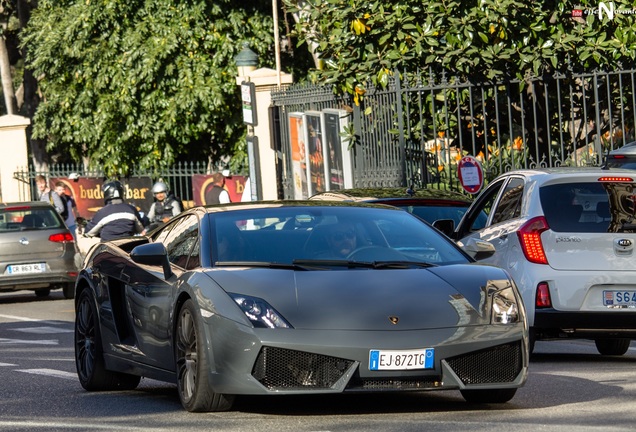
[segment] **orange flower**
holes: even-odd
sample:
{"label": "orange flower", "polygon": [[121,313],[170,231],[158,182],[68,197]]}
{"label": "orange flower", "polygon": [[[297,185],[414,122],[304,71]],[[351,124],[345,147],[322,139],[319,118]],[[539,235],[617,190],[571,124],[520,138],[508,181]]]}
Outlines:
{"label": "orange flower", "polygon": [[519,136],[515,138],[513,142],[513,149],[516,150],[521,150],[523,146],[523,139]]}
{"label": "orange flower", "polygon": [[444,138],[445,132],[443,131],[439,131],[438,133],[438,137],[440,138]]}
{"label": "orange flower", "polygon": [[438,172],[439,172],[443,171],[444,167],[444,165],[440,165],[442,164],[438,165]]}

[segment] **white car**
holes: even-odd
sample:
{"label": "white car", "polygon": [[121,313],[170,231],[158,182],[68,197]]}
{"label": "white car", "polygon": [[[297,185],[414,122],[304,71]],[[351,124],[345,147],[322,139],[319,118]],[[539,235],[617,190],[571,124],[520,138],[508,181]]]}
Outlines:
{"label": "white car", "polygon": [[[535,339],[582,338],[595,340],[598,351],[604,355],[622,355],[628,350],[632,338],[636,338],[636,172],[632,170],[592,168],[564,168],[510,171],[494,179],[476,199],[452,235],[464,249],[480,260],[479,251],[471,246],[486,241],[494,245],[496,252],[480,261],[505,268],[517,283],[526,307],[531,336],[530,347],[532,351]],[[488,215],[486,223],[479,216],[483,211]]]}

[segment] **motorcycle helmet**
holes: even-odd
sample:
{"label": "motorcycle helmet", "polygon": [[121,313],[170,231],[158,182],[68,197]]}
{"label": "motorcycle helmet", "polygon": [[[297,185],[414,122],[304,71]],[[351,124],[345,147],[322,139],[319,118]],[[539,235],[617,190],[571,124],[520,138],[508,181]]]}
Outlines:
{"label": "motorcycle helmet", "polygon": [[151,190],[154,196],[155,195],[159,193],[165,193],[167,194],[169,190],[167,185],[163,182],[159,181],[154,184]]}
{"label": "motorcycle helmet", "polygon": [[114,180],[116,181],[111,181],[103,184],[102,188],[104,199],[105,204],[108,204],[111,200],[116,199],[123,199],[124,195],[124,189],[120,181]]}

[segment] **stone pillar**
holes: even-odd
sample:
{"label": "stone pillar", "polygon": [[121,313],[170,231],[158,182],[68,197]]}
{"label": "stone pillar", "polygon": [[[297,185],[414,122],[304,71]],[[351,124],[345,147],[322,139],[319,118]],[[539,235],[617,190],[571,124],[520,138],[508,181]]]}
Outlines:
{"label": "stone pillar", "polygon": [[271,104],[271,92],[277,90],[279,85],[288,85],[293,82],[292,75],[285,73],[278,74],[276,70],[265,68],[260,68],[247,73],[246,77],[237,77],[236,81],[239,86],[244,81],[249,81],[254,83],[256,92],[256,112],[257,124],[254,128],[253,134],[258,138],[258,144],[259,166],[260,178],[256,180],[260,183],[260,188],[262,195],[258,198],[261,200],[276,200],[278,196],[276,180],[276,160],[277,156],[275,150],[272,148],[269,113],[269,108]]}
{"label": "stone pillar", "polygon": [[20,169],[26,169],[28,166],[28,153],[27,146],[26,129],[30,124],[30,119],[21,116],[13,115],[0,116],[0,153],[2,156],[0,159],[0,202],[14,202],[21,201],[20,190],[25,187],[21,182],[13,177],[14,173]]}

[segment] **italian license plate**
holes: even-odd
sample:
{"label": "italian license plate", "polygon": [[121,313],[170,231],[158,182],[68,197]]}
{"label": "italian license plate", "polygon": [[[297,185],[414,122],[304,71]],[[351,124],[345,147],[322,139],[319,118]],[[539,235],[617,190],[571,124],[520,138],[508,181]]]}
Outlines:
{"label": "italian license plate", "polygon": [[400,370],[423,369],[430,369],[434,368],[434,348],[424,348],[426,349],[410,350],[370,350],[369,365],[369,370]]}
{"label": "italian license plate", "polygon": [[14,274],[37,273],[41,273],[46,271],[46,267],[45,263],[34,263],[30,264],[26,264],[12,265],[7,266],[6,272],[9,274]]}
{"label": "italian license plate", "polygon": [[603,290],[603,303],[605,306],[618,307],[636,307],[636,291],[612,290]]}

